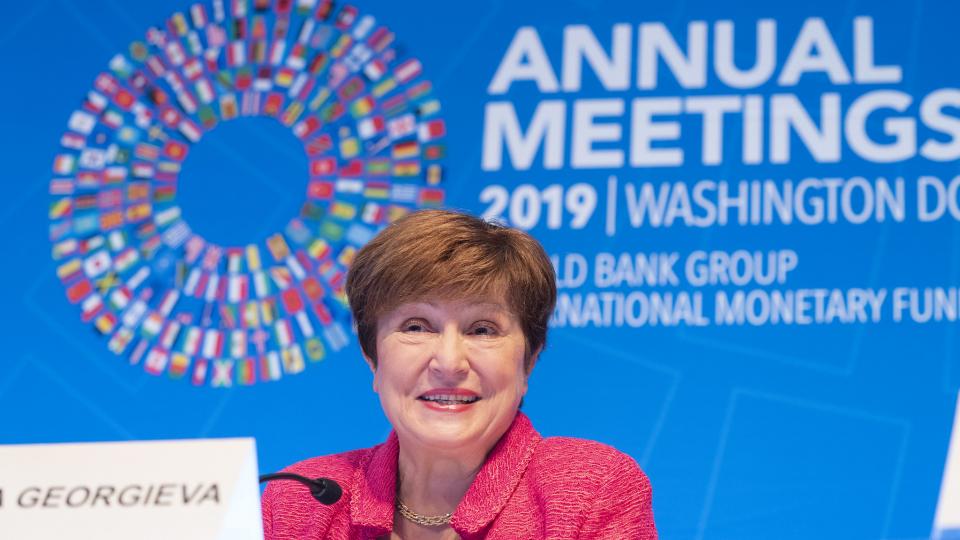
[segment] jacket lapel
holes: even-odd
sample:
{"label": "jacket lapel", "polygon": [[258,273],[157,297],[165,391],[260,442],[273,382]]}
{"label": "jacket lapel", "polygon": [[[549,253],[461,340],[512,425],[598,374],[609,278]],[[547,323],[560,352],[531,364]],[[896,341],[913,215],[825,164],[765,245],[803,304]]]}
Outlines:
{"label": "jacket lapel", "polygon": [[461,535],[467,537],[476,535],[489,526],[502,510],[517,487],[539,443],[542,438],[525,415],[518,412],[511,426],[491,451],[472,484],[452,516],[451,525]]}

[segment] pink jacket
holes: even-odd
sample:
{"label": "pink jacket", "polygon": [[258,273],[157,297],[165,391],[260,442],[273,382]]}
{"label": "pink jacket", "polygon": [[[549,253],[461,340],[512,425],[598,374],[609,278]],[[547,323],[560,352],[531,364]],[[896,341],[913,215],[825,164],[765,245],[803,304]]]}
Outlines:
{"label": "pink jacket", "polygon": [[[632,458],[608,446],[590,441],[561,437],[541,438],[524,414],[518,413],[511,426],[493,449],[453,515],[451,525],[464,540],[591,539],[657,539],[652,513],[650,482]],[[371,448],[309,459],[289,467],[286,471],[312,477],[328,477],[338,482],[344,490],[344,496],[332,506],[323,506],[312,498],[305,486],[292,482],[272,482],[264,492],[262,500],[265,539],[329,539],[334,540],[371,539],[390,534],[393,525],[399,443],[394,432],[386,442]]]}

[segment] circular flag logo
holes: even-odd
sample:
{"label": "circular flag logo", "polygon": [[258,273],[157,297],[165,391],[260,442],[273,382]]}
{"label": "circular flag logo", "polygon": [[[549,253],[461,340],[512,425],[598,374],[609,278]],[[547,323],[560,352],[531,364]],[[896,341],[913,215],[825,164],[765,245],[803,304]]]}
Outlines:
{"label": "circular flag logo", "polygon": [[[215,0],[172,15],[163,28],[149,28],[145,37],[111,60],[107,70],[97,76],[81,107],[71,114],[54,160],[49,217],[53,256],[70,302],[79,306],[82,319],[103,335],[109,350],[151,373],[213,386],[249,385],[293,375],[345,346],[351,338],[344,280],[354,253],[388,223],[419,207],[443,205],[444,121],[418,60],[401,55],[392,32],[352,6],[320,1]],[[300,212],[263,241],[234,246],[220,246],[193,232],[177,201],[178,175],[194,144],[203,144],[203,135],[224,121],[247,116],[273,117],[302,141],[309,164],[309,183]]]}

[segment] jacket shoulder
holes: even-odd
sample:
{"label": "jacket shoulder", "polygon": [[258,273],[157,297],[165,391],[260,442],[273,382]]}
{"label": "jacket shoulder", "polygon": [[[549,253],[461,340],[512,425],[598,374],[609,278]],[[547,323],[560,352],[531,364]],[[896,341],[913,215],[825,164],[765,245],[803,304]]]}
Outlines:
{"label": "jacket shoulder", "polygon": [[[550,437],[542,440],[529,469],[530,477],[528,484],[534,499],[538,501],[555,527],[565,527],[560,536],[574,536],[584,539],[605,539],[618,538],[657,539],[652,510],[652,493],[649,480],[632,457],[608,445],[593,441],[563,437]],[[567,530],[568,525],[576,531]]]}
{"label": "jacket shoulder", "polygon": [[649,485],[649,480],[632,457],[608,445],[596,441],[567,437],[548,437],[541,441],[535,453],[529,469],[534,475],[535,482],[545,490],[552,491],[551,487],[561,492],[599,489],[612,483],[629,481],[640,485]]}

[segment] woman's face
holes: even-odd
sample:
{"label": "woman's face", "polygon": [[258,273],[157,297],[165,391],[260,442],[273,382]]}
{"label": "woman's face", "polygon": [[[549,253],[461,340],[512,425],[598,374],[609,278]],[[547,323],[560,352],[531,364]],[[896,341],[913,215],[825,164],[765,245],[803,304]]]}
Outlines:
{"label": "woman's face", "polygon": [[527,373],[525,369],[525,339],[519,322],[501,299],[480,301],[427,300],[404,304],[378,318],[377,345],[378,362],[374,374],[374,386],[386,415],[402,441],[438,451],[471,451],[487,452],[507,429],[527,388]]}

